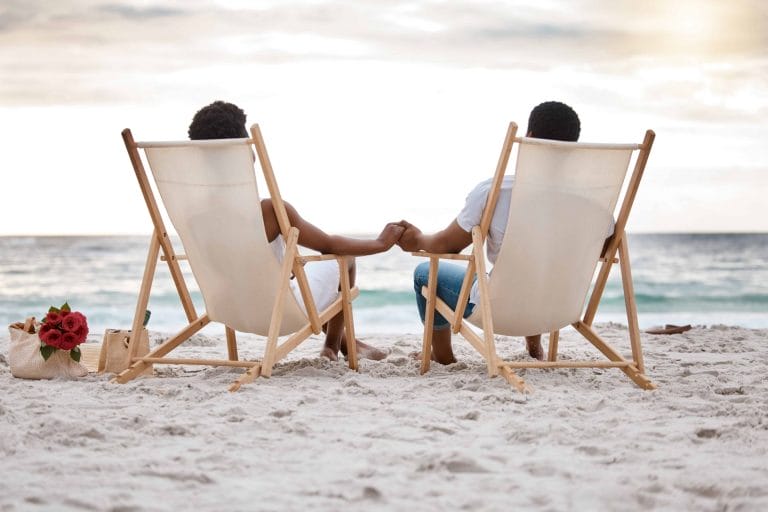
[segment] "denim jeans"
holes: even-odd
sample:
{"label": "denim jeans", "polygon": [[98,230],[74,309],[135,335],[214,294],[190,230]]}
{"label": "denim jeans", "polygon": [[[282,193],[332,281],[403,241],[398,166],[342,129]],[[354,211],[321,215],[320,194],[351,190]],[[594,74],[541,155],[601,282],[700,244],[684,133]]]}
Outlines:
{"label": "denim jeans", "polygon": [[[438,268],[437,288],[436,295],[454,310],[456,308],[459,295],[466,271],[465,267],[440,261]],[[418,265],[414,272],[414,287],[418,310],[423,324],[425,320],[426,302],[421,290],[428,285],[429,267],[429,262],[425,262]],[[436,310],[433,325],[435,330],[448,328],[450,323]],[[468,303],[462,317],[466,318],[473,312],[474,304]]]}

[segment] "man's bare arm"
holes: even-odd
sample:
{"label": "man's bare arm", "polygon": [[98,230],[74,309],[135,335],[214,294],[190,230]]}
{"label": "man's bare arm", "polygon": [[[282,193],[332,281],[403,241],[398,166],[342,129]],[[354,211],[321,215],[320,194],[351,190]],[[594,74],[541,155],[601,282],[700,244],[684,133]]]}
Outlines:
{"label": "man's bare arm", "polygon": [[472,235],[459,226],[455,219],[444,229],[433,234],[429,235],[424,234],[415,226],[405,221],[398,223],[403,226],[405,230],[397,243],[405,251],[417,251],[421,250],[433,253],[459,253],[472,242]]}

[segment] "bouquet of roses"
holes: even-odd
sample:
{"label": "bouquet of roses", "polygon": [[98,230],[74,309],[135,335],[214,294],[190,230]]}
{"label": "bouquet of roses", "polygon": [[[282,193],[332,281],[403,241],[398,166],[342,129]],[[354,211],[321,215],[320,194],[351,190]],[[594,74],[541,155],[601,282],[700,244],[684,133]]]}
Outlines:
{"label": "bouquet of roses", "polygon": [[51,306],[44,320],[38,334],[41,341],[40,350],[42,356],[46,361],[58,349],[69,351],[70,358],[79,363],[81,356],[81,352],[77,346],[86,340],[88,332],[86,317],[81,312],[73,311],[66,302],[59,308]]}

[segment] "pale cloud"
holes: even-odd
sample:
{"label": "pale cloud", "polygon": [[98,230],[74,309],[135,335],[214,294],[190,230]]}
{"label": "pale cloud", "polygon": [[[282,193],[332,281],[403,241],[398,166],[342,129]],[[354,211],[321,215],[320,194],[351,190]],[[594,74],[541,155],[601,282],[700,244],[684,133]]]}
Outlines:
{"label": "pale cloud", "polygon": [[[433,63],[448,66],[544,70],[559,66],[581,66],[594,73],[636,69],[649,61],[669,62],[683,68],[694,68],[702,63],[737,58],[765,75],[766,7],[761,1],[721,2],[717,0],[666,2],[599,2],[595,0],[534,2],[433,2],[324,1],[219,3],[200,0],[181,2],[124,2],[62,1],[57,3],[13,0],[5,3],[0,20],[0,65],[8,79],[0,88],[1,104],[109,101],[111,89],[115,102],[126,99],[117,76],[132,78],[142,74],[206,67],[214,63],[240,65],[281,62],[289,64],[299,59],[365,59]],[[110,88],[100,86],[106,75],[114,77]],[[720,83],[733,83],[727,76],[720,76]]]}

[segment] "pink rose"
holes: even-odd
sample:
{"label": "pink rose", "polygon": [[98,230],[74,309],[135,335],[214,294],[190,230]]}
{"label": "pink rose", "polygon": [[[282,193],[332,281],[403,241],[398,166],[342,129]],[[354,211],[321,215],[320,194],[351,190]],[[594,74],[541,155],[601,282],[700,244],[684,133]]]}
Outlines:
{"label": "pink rose", "polygon": [[59,330],[55,329],[51,329],[43,335],[41,337],[42,341],[46,344],[52,346],[56,348],[60,348],[60,344],[63,338],[62,334]]}
{"label": "pink rose", "polygon": [[54,312],[51,312],[47,313],[45,321],[46,325],[56,326],[60,324],[62,320],[62,316],[58,313]]}
{"label": "pink rose", "polygon": [[80,343],[77,337],[74,333],[70,332],[65,332],[62,336],[59,346],[62,350],[70,350],[76,347]]}

